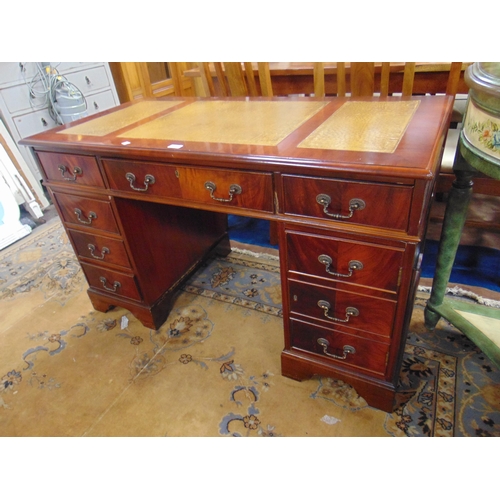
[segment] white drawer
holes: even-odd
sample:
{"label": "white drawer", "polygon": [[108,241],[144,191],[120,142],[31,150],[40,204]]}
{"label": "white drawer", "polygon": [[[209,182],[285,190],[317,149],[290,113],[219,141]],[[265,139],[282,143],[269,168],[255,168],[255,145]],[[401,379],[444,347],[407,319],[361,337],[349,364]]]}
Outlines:
{"label": "white drawer", "polygon": [[87,105],[87,111],[88,115],[90,115],[109,109],[118,105],[119,104],[115,99],[113,92],[110,90],[102,92],[86,97]]}
{"label": "white drawer", "polygon": [[35,112],[20,116],[14,118],[14,122],[21,137],[24,138],[36,134],[54,127],[57,125],[50,115],[48,109],[44,109]]}
{"label": "white drawer", "polygon": [[95,64],[99,64],[97,63],[81,62],[51,62],[51,65],[56,68],[59,73],[62,74],[66,73],[68,71],[76,69]]}
{"label": "white drawer", "polygon": [[[33,99],[30,99],[30,90],[28,85],[23,84],[5,88],[1,90],[1,94],[5,103],[10,113],[14,114],[19,112],[41,109],[46,106],[46,96],[41,96],[35,93]],[[41,91],[41,86],[36,89]]]}
{"label": "white drawer", "polygon": [[64,75],[68,81],[75,85],[84,95],[88,95],[92,93],[110,86],[110,83],[104,65],[99,67],[95,67],[72,73],[67,73]]}
{"label": "white drawer", "polygon": [[7,62],[3,63],[0,63],[0,84],[10,83],[15,82],[24,82],[32,79],[36,72],[36,63],[30,62]]}

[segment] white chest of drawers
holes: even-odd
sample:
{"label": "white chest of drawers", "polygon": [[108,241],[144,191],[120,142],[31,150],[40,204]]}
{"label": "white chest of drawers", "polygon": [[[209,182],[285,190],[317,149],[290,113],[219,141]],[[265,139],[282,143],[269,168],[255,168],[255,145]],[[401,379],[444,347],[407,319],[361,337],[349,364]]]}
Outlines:
{"label": "white chest of drawers", "polygon": [[[50,129],[58,125],[51,116],[45,99],[38,94],[30,96],[30,86],[38,71],[37,65],[41,63],[29,62],[9,62],[0,64],[0,117],[17,145],[21,139]],[[61,62],[49,64],[83,93],[87,104],[87,114],[91,115],[111,108],[119,104],[119,100],[108,63],[104,62]],[[25,176],[33,182],[32,189],[44,209],[49,203],[42,190],[40,184],[42,176],[36,163],[29,149],[23,146],[19,146],[19,150],[29,170]]]}

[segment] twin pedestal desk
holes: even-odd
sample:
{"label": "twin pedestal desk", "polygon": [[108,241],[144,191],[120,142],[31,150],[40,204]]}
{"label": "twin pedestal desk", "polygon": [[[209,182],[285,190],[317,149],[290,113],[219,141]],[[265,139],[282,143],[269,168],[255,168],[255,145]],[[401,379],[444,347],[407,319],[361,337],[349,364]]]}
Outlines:
{"label": "twin pedestal desk", "polygon": [[127,309],[147,327],[157,330],[168,317],[177,287],[214,251],[227,255],[230,250],[227,228],[227,213],[267,219],[278,223],[284,323],[284,349],[281,356],[282,375],[300,380],[316,375],[338,378],[352,385],[371,406],[392,412],[405,339],[413,304],[430,203],[453,102],[447,95],[415,98],[233,98],[217,99],[177,98],[130,103],[23,140],[23,144],[32,147],[42,174],[89,284],[88,294],[95,309],[104,312],[115,305]]}

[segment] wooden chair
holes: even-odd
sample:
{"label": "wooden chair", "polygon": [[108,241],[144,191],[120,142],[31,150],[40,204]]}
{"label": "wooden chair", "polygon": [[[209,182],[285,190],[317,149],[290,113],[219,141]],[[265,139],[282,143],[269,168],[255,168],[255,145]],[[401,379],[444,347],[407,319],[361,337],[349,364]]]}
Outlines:
{"label": "wooden chair", "polygon": [[[254,63],[248,62],[243,63],[237,62],[222,62],[209,63],[206,62],[202,63],[198,63],[203,87],[208,96],[232,96],[236,97],[241,96],[260,96],[272,97],[273,95],[269,64],[263,62],[257,63],[257,67],[258,79],[256,80]],[[215,75],[211,69],[211,65],[213,65]]]}
{"label": "wooden chair", "polygon": [[[400,64],[395,64],[387,62],[380,63],[368,62],[354,62],[350,63],[340,62],[336,64],[336,80],[337,96],[345,96],[348,92],[352,97],[370,96],[376,93],[383,97],[396,93],[406,96],[412,96],[416,67],[416,62],[408,62]],[[447,85],[446,94],[456,96],[462,68],[462,63],[451,63]],[[318,62],[314,64],[314,92],[316,96],[325,96],[325,70],[324,63]],[[402,79],[397,77],[403,75],[402,82],[396,89],[394,83],[399,84]]]}

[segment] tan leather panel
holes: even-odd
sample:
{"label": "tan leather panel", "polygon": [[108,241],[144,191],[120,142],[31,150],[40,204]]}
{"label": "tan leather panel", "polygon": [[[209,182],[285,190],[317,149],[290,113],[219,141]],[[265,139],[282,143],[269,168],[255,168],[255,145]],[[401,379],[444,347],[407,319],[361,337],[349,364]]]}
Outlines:
{"label": "tan leather panel", "polygon": [[103,136],[128,126],[138,121],[164,111],[183,102],[182,100],[176,100],[172,101],[144,101],[137,103],[132,106],[116,111],[106,115],[59,132],[62,134],[72,134],[96,136]]}
{"label": "tan leather panel", "polygon": [[299,144],[298,148],[306,148],[372,152],[393,153],[396,149],[420,102],[416,101],[374,102],[368,102],[358,101],[345,103],[328,119]]}
{"label": "tan leather panel", "polygon": [[201,101],[193,103],[124,133],[118,137],[130,139],[151,139],[171,141],[184,141],[275,146],[326,105],[326,102],[314,101],[298,101],[294,102],[286,101],[244,101]]}

